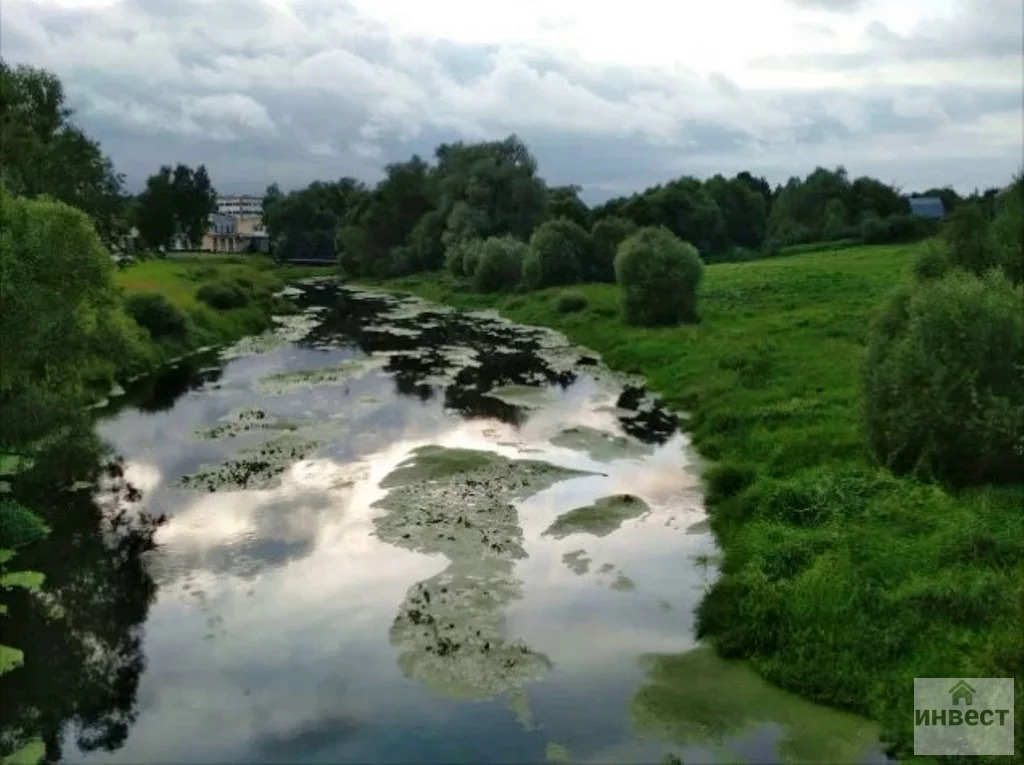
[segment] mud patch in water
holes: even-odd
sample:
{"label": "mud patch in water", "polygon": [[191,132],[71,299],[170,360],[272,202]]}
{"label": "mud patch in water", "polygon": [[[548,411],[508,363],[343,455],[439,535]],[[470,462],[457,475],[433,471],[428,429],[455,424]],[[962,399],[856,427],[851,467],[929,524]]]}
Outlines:
{"label": "mud patch in water", "polygon": [[592,505],[577,508],[561,515],[543,532],[545,536],[552,536],[560,539],[575,533],[585,533],[600,537],[607,536],[617,529],[627,520],[638,517],[649,511],[649,507],[641,498],[628,494],[623,494],[601,498]]}

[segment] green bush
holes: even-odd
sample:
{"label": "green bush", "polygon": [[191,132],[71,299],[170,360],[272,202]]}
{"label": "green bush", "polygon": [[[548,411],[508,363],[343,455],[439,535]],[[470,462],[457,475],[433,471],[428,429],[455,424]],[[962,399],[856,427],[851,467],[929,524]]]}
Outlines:
{"label": "green bush", "polygon": [[919,281],[925,281],[938,278],[947,273],[951,267],[947,251],[944,246],[936,242],[928,242],[918,253],[915,259],[913,267],[915,277]]}
{"label": "green bush", "polygon": [[186,333],[188,324],[186,315],[179,309],[167,300],[165,296],[159,293],[142,292],[129,295],[125,303],[125,307],[129,315],[141,326],[148,330],[152,338],[176,338],[183,337]]}
{"label": "green bush", "polygon": [[999,199],[999,207],[990,231],[990,244],[994,252],[994,259],[1011,281],[1018,285],[1024,283],[1024,175],[1019,175],[1011,186]]}
{"label": "green bush", "polygon": [[445,229],[445,221],[440,212],[433,210],[424,214],[416,223],[409,235],[409,245],[415,253],[417,270],[435,270],[441,268],[444,264],[445,251],[442,239]]}
{"label": "green bush", "polygon": [[589,268],[585,269],[584,278],[588,281],[614,283],[615,279],[614,262],[618,246],[623,240],[636,231],[637,225],[633,220],[615,216],[611,216],[597,221],[591,229],[591,257],[589,263]]}
{"label": "green bush", "polygon": [[998,265],[989,235],[988,223],[980,206],[976,204],[965,204],[958,207],[950,216],[943,232],[943,237],[948,249],[948,256],[952,264],[978,275]]}
{"label": "green bush", "polygon": [[212,308],[219,310],[228,310],[243,307],[250,302],[250,294],[237,281],[220,280],[201,285],[196,292],[197,298]]}
{"label": "green bush", "polygon": [[568,313],[579,312],[586,308],[588,303],[587,299],[582,293],[575,291],[563,291],[558,296],[556,300],[556,310],[560,313]]}
{"label": "green bush", "polygon": [[645,227],[623,241],[619,248],[615,263],[617,280],[622,292],[625,317],[628,323],[641,326],[670,325],[685,321],[697,321],[697,288],[703,273],[703,262],[694,246],[677,238],[664,227]]}
{"label": "green bush", "polygon": [[909,472],[959,485],[1019,481],[1024,472],[1024,387],[1020,384],[1024,363],[1024,287],[1014,286],[997,271],[979,277],[957,269],[944,276],[898,292],[874,324],[865,367],[865,416],[870,445],[879,461],[898,473]]}
{"label": "green bush", "polygon": [[523,262],[528,251],[526,244],[510,236],[489,238],[477,246],[479,253],[473,277],[474,289],[481,292],[492,292],[512,290],[518,285],[521,279]]}
{"label": "green bush", "polygon": [[524,269],[524,282],[528,289],[534,289],[578,282],[582,275],[582,264],[589,261],[590,242],[588,233],[572,220],[562,218],[547,221],[539,226],[531,236],[527,261],[531,265]]}
{"label": "green bush", "polygon": [[0,549],[15,549],[39,540],[46,536],[49,530],[41,518],[24,506],[9,499],[0,499]]}
{"label": "green bush", "polygon": [[478,253],[479,239],[469,239],[454,242],[447,247],[445,258],[447,268],[452,275],[458,277],[472,277],[475,270]]}

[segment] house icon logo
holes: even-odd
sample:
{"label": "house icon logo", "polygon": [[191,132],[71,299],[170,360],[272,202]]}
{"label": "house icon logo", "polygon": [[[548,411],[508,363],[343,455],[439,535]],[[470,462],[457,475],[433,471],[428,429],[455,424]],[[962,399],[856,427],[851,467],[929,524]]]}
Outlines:
{"label": "house icon logo", "polygon": [[962,699],[968,707],[973,705],[973,697],[976,691],[973,687],[961,679],[957,684],[952,687],[948,692],[952,695],[951,702],[952,706],[958,706]]}

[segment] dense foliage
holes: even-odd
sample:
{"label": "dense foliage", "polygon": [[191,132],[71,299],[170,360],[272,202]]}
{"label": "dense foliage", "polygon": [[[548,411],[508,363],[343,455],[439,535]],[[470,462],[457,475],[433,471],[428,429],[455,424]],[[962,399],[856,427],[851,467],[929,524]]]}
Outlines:
{"label": "dense foliage", "polygon": [[205,167],[201,165],[194,170],[185,164],[179,164],[173,169],[169,166],[162,166],[157,173],[147,179],[145,190],[139,195],[135,205],[135,218],[140,236],[145,244],[154,248],[168,248],[174,236],[180,238],[186,249],[197,249],[208,228],[208,216],[216,210],[216,195]]}
{"label": "dense foliage", "polygon": [[128,296],[125,302],[126,311],[141,327],[145,328],[154,339],[182,337],[187,333],[187,316],[162,294],[157,292],[140,292]]}
{"label": "dense foliage", "polygon": [[519,283],[522,275],[523,264],[528,252],[527,246],[512,236],[490,237],[485,241],[476,240],[472,245],[478,253],[473,274],[473,285],[478,292],[492,292],[513,290]]}
{"label": "dense foliage", "polygon": [[615,216],[610,216],[597,221],[591,229],[591,256],[590,260],[591,270],[591,281],[613,283],[615,279],[614,263],[619,244],[630,235],[636,231],[637,225],[632,220]]}
{"label": "dense foliage", "polygon": [[621,290],[625,318],[628,323],[639,326],[673,325],[683,321],[692,322],[697,320],[697,288],[703,273],[703,264],[695,247],[681,240],[663,227],[645,227],[628,237],[619,247],[615,263],[616,278]]}
{"label": "dense foliage", "polygon": [[581,280],[591,260],[591,245],[588,233],[576,223],[564,218],[547,221],[537,227],[530,239],[527,263],[524,267],[524,285],[530,289],[574,283]]}
{"label": "dense foliage", "polygon": [[914,265],[917,284],[899,289],[876,321],[865,366],[865,406],[867,430],[874,453],[883,464],[899,473],[911,472],[959,485],[1016,481],[1024,474],[1024,386],[1020,385],[1024,361],[1024,285],[1013,285],[1013,256],[1004,261],[1006,251],[1019,253],[1019,240],[1006,240],[1019,234],[1021,210],[1016,204],[1021,180],[1007,192],[996,221],[990,227],[976,204],[963,204],[954,213],[943,242],[923,249]]}
{"label": "dense foliage", "polygon": [[2,310],[0,341],[4,353],[0,369],[0,453],[20,449],[43,436],[84,405],[89,397],[109,387],[119,356],[133,354],[138,335],[122,312],[120,300],[113,282],[114,265],[103,247],[88,216],[67,204],[51,200],[14,197],[0,188],[0,303]]}
{"label": "dense foliage", "polygon": [[128,223],[121,177],[95,141],[90,139],[70,121],[73,112],[67,107],[62,83],[53,73],[23,64],[12,68],[0,58],[0,182],[14,195],[33,197],[44,194],[84,211],[91,218],[102,241],[109,245],[128,229]]}

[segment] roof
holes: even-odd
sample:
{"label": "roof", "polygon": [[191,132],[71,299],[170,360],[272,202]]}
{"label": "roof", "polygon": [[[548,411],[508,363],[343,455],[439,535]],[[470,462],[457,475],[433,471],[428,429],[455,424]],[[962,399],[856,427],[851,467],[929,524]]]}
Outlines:
{"label": "roof", "polygon": [[931,218],[940,219],[944,217],[945,211],[941,198],[937,197],[912,197],[909,201],[911,209],[911,213],[914,215]]}

